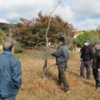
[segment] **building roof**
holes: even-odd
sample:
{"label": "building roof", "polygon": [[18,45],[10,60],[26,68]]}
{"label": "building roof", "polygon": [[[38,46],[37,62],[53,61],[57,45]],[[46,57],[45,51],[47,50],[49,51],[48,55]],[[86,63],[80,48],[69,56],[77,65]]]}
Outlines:
{"label": "building roof", "polygon": [[73,35],[76,35],[82,32],[84,32],[84,30],[78,30],[80,31],[75,31]]}

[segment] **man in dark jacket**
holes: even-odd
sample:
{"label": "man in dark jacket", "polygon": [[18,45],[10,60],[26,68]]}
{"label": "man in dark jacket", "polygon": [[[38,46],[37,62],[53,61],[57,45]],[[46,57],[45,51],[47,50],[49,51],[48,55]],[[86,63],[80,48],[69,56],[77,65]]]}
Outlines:
{"label": "man in dark jacket", "polygon": [[59,74],[58,75],[59,79],[58,83],[60,86],[63,82],[64,86],[64,91],[62,92],[70,93],[71,92],[69,88],[69,85],[68,85],[66,77],[64,71],[65,66],[69,57],[69,52],[67,46],[65,44],[65,40],[62,36],[60,39],[59,37],[59,42],[60,46],[58,48],[56,52],[51,53],[51,56],[52,54],[55,58],[56,56],[56,64],[58,68]]}
{"label": "man in dark jacket", "polygon": [[100,90],[100,42],[95,42],[94,46],[93,44],[95,50],[96,50],[95,54],[94,55],[92,64],[93,72],[94,77],[96,82],[96,87],[97,89],[95,90]]}
{"label": "man in dark jacket", "polygon": [[81,55],[80,60],[82,61],[80,69],[80,77],[84,77],[82,78],[86,77],[84,75],[84,66],[86,66],[87,74],[86,76],[87,80],[90,80],[90,74],[91,64],[91,60],[93,57],[93,49],[91,45],[89,45],[90,41],[89,40],[85,40],[84,46],[81,50]]}
{"label": "man in dark jacket", "polygon": [[21,80],[22,74],[20,61],[12,56],[12,55],[14,52],[14,46],[12,42],[11,41],[7,41],[3,44],[3,48],[4,52],[1,56],[0,54],[0,100],[16,100],[16,96],[18,93],[20,86],[21,88],[21,82],[22,84]]}

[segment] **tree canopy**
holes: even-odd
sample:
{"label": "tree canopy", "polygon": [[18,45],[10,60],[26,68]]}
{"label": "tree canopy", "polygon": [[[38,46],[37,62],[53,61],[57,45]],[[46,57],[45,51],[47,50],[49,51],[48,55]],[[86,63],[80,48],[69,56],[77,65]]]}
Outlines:
{"label": "tree canopy", "polygon": [[[34,46],[40,43],[45,43],[46,38],[45,37],[45,33],[47,29],[48,25],[49,17],[51,16],[45,15],[43,15],[42,12],[41,10],[38,14],[38,17],[31,20],[23,19],[24,18],[19,19],[21,20],[21,23],[16,24],[19,26],[17,28],[13,29],[13,37],[18,41],[21,43],[22,43],[27,46],[27,45],[30,46]],[[61,35],[66,34],[66,36],[72,36],[73,32],[73,28],[74,29],[72,24],[70,24],[67,22],[63,21],[63,20],[60,16],[56,15],[53,17],[51,17],[51,22],[49,23],[51,23],[50,28],[48,32],[48,34],[49,42],[53,43],[58,40],[56,39],[59,38]]]}
{"label": "tree canopy", "polygon": [[82,34],[81,34],[76,38],[74,40],[75,43],[81,47],[85,46],[84,45],[84,41],[87,39],[91,40],[90,41],[90,45],[92,45],[95,41],[99,41],[100,37],[100,35],[97,31],[91,30],[93,31],[86,31]]}

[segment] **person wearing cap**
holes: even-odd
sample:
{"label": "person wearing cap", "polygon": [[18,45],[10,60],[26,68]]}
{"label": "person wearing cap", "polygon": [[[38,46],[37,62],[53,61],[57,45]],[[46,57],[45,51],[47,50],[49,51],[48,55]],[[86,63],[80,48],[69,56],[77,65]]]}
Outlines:
{"label": "person wearing cap", "polygon": [[67,46],[66,46],[64,37],[60,37],[62,38],[59,38],[59,42],[60,46],[58,48],[56,52],[51,53],[52,56],[56,57],[56,66],[57,64],[59,74],[58,75],[59,78],[58,85],[61,85],[63,82],[64,86],[64,91],[62,92],[70,93],[71,92],[69,88],[69,84],[68,83],[64,72],[65,66],[69,57],[69,51]]}
{"label": "person wearing cap", "polygon": [[100,42],[95,42],[95,44],[93,44],[93,46],[96,51],[94,55],[92,64],[93,74],[94,78],[96,82],[96,90],[100,90]]}
{"label": "person wearing cap", "polygon": [[89,46],[90,41],[89,40],[85,40],[84,42],[84,46],[81,50],[81,55],[80,59],[82,62],[81,61],[80,72],[80,78],[83,77],[81,78],[85,78],[84,73],[84,67],[86,66],[87,73],[86,76],[87,80],[90,80],[90,76],[91,64],[91,60],[93,57],[93,53],[94,55],[93,50],[93,48],[90,44]]}
{"label": "person wearing cap", "polygon": [[22,83],[21,77],[22,77],[21,65],[20,61],[12,56],[12,55],[14,52],[14,46],[13,42],[9,41],[6,41],[3,45],[3,49],[4,51],[2,55],[0,55],[0,100],[16,100],[16,95],[17,95]]}

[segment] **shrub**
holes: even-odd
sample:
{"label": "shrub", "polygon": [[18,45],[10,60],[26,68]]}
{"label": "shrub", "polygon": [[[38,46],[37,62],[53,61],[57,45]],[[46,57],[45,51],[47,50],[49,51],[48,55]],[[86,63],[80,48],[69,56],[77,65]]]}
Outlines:
{"label": "shrub", "polygon": [[17,53],[21,53],[23,50],[22,46],[20,45],[22,44],[16,43],[14,45],[14,52]]}
{"label": "shrub", "polygon": [[5,34],[3,30],[1,28],[0,31],[0,45],[2,45],[4,40]]}

